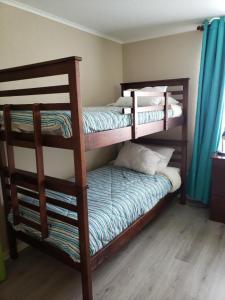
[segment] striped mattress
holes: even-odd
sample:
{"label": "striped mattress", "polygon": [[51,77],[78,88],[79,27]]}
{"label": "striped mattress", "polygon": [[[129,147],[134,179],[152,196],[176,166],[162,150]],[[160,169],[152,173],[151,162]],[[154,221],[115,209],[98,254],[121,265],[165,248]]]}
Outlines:
{"label": "striped mattress", "polygon": [[[132,114],[122,114],[122,107],[117,107],[105,106],[103,107],[88,107],[84,108],[83,115],[83,121],[84,133],[86,134],[98,132],[108,130],[126,127],[132,125]],[[68,138],[72,136],[71,117],[70,111],[44,111],[41,113],[42,119],[42,130],[62,135],[63,137]],[[12,112],[12,120],[13,130],[22,131],[26,132],[33,131],[33,119],[31,111],[18,111],[16,112]],[[150,112],[143,112],[138,114],[138,123],[143,124],[161,120],[164,118],[164,111],[152,111]],[[171,108],[168,112],[168,117],[170,118],[174,116],[174,112]],[[3,119],[0,115],[0,121],[2,125]]]}
{"label": "striped mattress", "polygon": [[[162,175],[151,176],[124,168],[108,165],[88,173],[88,209],[89,225],[90,247],[90,254],[93,255],[105,246],[123,231],[140,216],[146,213],[154,207],[160,199],[166,195],[171,189],[171,183],[168,178]],[[64,251],[75,261],[79,261],[79,241],[77,228],[52,218],[48,216],[49,236],[46,240],[53,245]],[[20,214],[26,218],[38,223],[40,223],[39,214],[27,208],[20,207]],[[77,203],[74,197],[48,190],[46,195],[73,204]],[[53,211],[77,219],[76,213],[48,204],[48,209]],[[39,239],[41,234],[37,231],[25,225],[16,225],[16,230],[21,230]],[[22,196],[24,201],[38,205],[38,201],[28,196]],[[12,213],[9,213],[9,220],[12,224]]]}

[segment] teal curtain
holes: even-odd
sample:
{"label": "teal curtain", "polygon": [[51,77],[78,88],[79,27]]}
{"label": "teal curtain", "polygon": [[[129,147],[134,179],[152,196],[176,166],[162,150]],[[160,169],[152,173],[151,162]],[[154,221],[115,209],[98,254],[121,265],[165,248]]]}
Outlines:
{"label": "teal curtain", "polygon": [[221,139],[225,88],[225,17],[212,20],[209,24],[209,21],[205,21],[204,26],[200,71],[198,93],[196,119],[194,140],[192,160],[188,176],[187,193],[189,197],[195,200],[200,201],[205,204],[209,203],[210,196],[211,172],[212,163],[210,158],[213,152],[217,151]]}

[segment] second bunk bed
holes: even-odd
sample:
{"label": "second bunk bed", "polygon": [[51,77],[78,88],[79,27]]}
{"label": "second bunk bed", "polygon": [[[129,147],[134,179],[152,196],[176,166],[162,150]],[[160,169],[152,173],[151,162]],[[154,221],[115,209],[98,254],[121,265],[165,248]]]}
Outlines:
{"label": "second bunk bed", "polygon": [[[58,75],[68,75],[68,85],[62,85],[0,91],[0,97],[7,97],[46,94],[69,93],[70,103],[6,104],[0,106],[2,111],[0,136],[1,142],[1,179],[10,252],[12,258],[17,257],[16,239],[21,240],[63,261],[81,272],[83,292],[83,300],[93,300],[91,274],[95,268],[124,245],[161,211],[175,195],[181,193],[181,202],[185,203],[185,185],[187,150],[187,124],[188,78],[154,81],[126,83],[121,84],[123,98],[111,106],[82,109],[80,92],[79,57],[70,57],[52,61],[7,69],[0,71],[0,83]],[[171,162],[179,166],[182,184],[180,188],[171,194],[172,185],[171,180],[163,174],[152,175],[146,174],[118,166],[108,165],[86,174],[85,151],[131,140],[136,144],[164,146],[175,148]],[[45,175],[43,153],[43,146],[70,149],[74,155],[74,178],[65,180]],[[30,172],[15,168],[14,146],[35,149],[37,172]],[[157,132],[165,131],[181,125],[182,135],[180,140],[166,140],[146,139],[142,137]],[[150,90],[145,87],[157,87],[168,86],[168,91]],[[180,109],[178,114],[174,103],[170,97],[175,97]],[[145,100],[143,105],[139,107],[140,97]]]}

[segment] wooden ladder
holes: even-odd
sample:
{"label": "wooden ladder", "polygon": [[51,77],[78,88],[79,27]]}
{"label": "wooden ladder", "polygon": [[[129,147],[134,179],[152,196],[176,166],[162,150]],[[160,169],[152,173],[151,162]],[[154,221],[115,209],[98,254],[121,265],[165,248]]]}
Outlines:
{"label": "wooden ladder", "polygon": [[6,148],[9,177],[10,190],[11,206],[13,211],[13,215],[14,225],[19,225],[17,224],[22,223],[37,230],[41,232],[42,240],[48,237],[47,210],[46,205],[45,182],[42,141],[41,138],[41,121],[40,104],[33,104],[33,113],[34,135],[34,142],[30,144],[30,148],[35,149],[36,160],[37,176],[37,189],[39,202],[40,224],[37,223],[25,218],[19,214],[19,208],[18,189],[15,180],[16,173],[15,162],[14,150],[12,140],[12,128],[11,105],[4,105],[4,114],[5,134]]}

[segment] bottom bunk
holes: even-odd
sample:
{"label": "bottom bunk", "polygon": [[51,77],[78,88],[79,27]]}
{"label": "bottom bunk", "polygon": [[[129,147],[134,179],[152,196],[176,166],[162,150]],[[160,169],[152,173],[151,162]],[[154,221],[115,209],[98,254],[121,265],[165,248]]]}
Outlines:
{"label": "bottom bunk", "polygon": [[[159,203],[172,190],[174,179],[162,174],[152,175],[148,175],[125,168],[111,165],[108,165],[88,173],[88,212],[89,226],[90,254],[93,259],[93,267],[97,266],[103,259],[100,256],[101,252],[109,247],[116,238],[119,237],[135,223],[146,215],[147,216]],[[39,244],[48,244],[65,253],[76,263],[80,262],[79,251],[79,233],[77,227],[60,221],[48,216],[49,237]],[[20,216],[38,224],[40,221],[40,214],[34,210],[28,205],[38,206],[39,201],[29,196],[20,196],[22,205],[20,205]],[[15,227],[17,236],[26,241],[25,235],[27,237],[27,241],[31,244],[41,240],[40,232],[24,224],[20,224]],[[46,196],[69,204],[76,205],[76,201],[75,197],[52,191],[47,189]],[[47,210],[69,217],[72,220],[77,219],[76,213],[66,209],[51,204],[47,204]],[[13,223],[13,216],[11,212],[8,217],[10,223]],[[122,244],[122,240],[118,243]]]}

